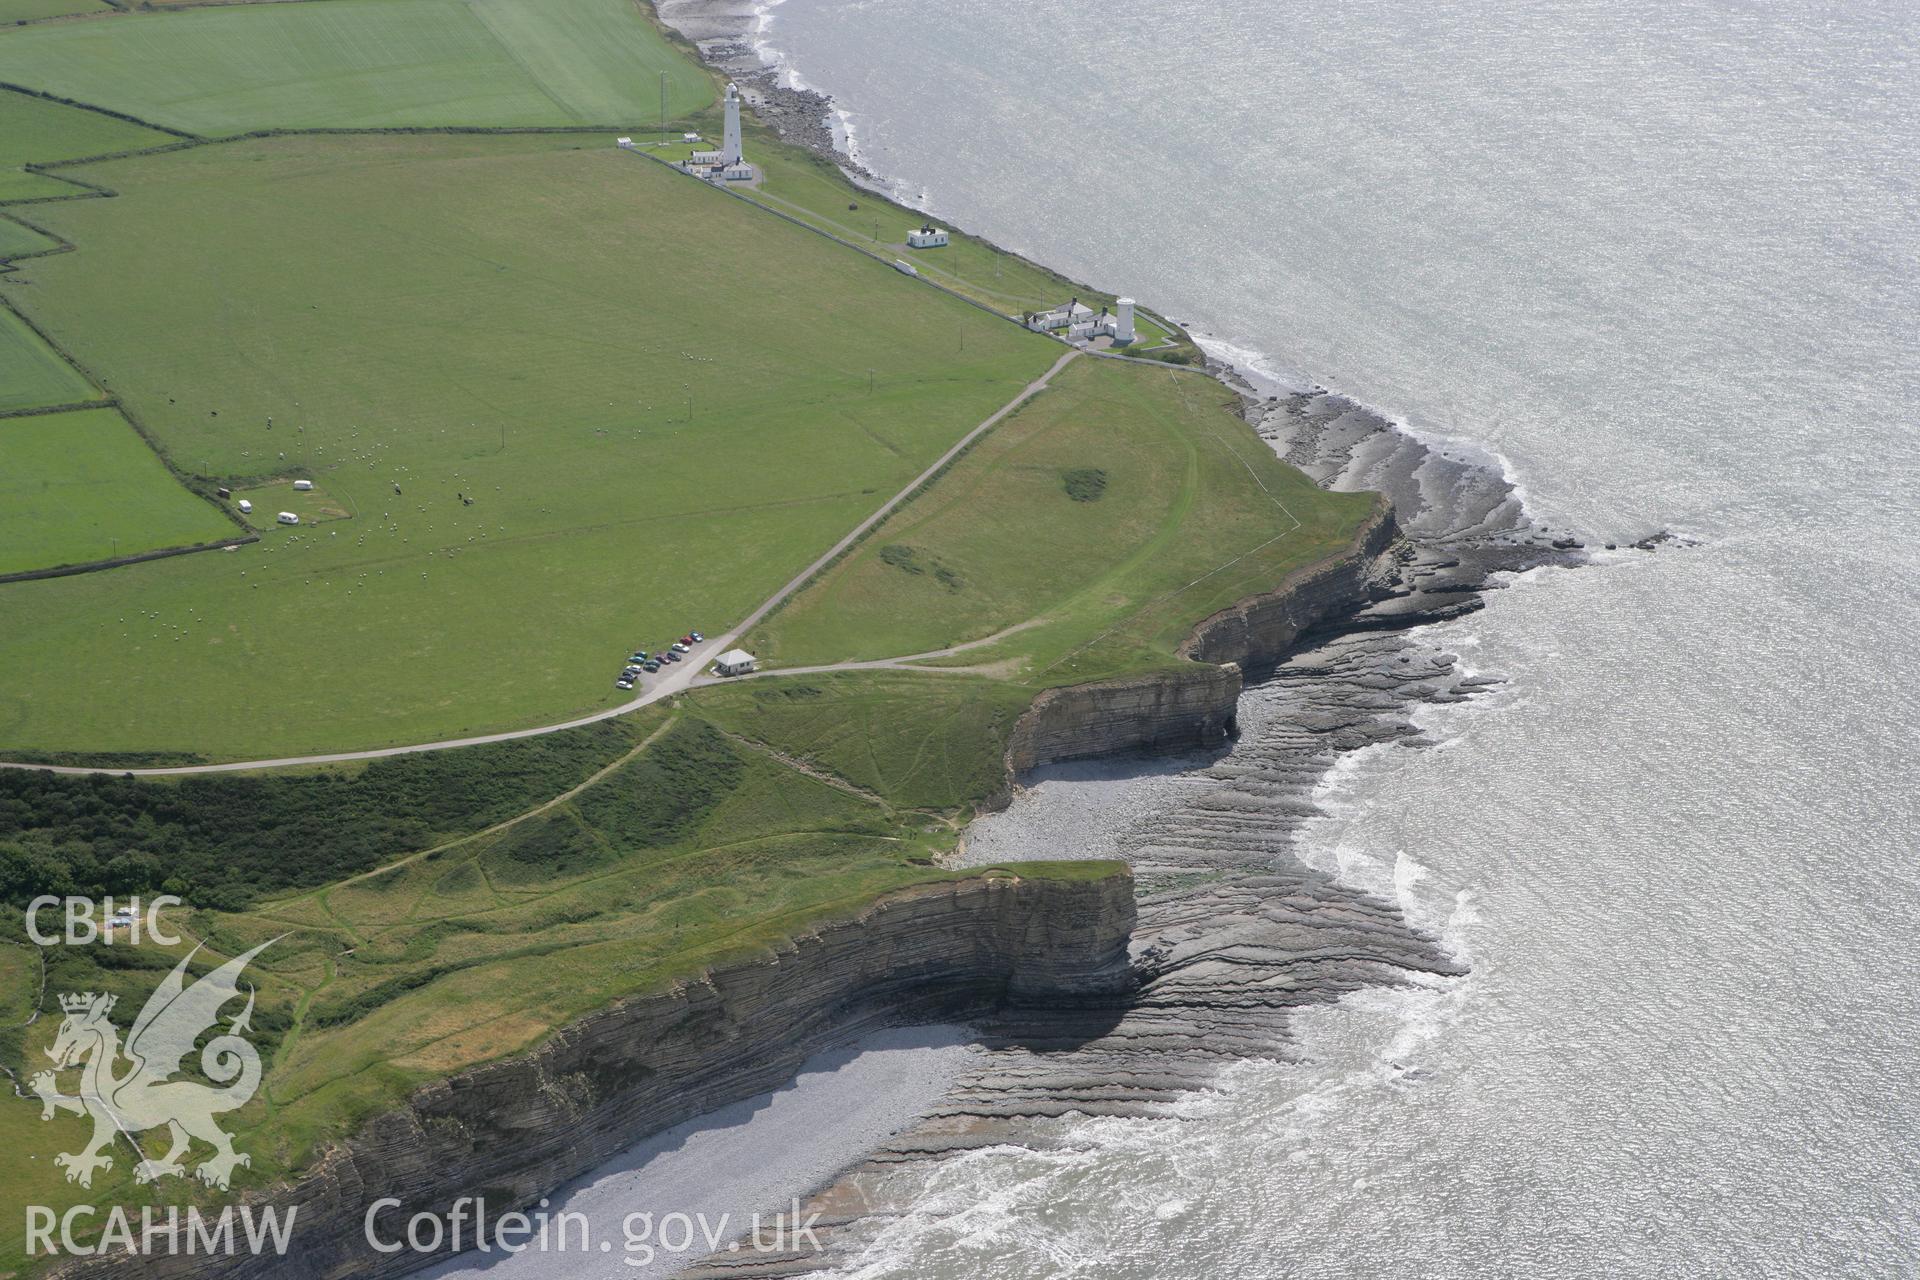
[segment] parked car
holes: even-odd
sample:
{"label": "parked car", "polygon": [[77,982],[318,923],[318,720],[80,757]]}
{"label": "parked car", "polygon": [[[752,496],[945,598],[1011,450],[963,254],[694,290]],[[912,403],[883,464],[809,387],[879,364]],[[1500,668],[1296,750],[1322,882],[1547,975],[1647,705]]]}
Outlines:
{"label": "parked car", "polygon": [[704,640],[704,636],[699,631],[693,631],[688,634],[692,642],[697,644]]}
{"label": "parked car", "polygon": [[638,664],[645,663],[649,658],[649,653],[645,650],[636,650],[630,657],[629,661]]}
{"label": "parked car", "polygon": [[671,647],[670,652],[677,654],[683,654],[690,651],[691,645],[685,641],[676,641]]}
{"label": "parked car", "polygon": [[671,662],[678,662],[682,660],[679,652],[673,650],[669,650],[662,655],[665,660]]}
{"label": "parked car", "polygon": [[660,663],[655,660],[650,660],[643,665],[643,669],[647,674],[657,673],[660,668]]}
{"label": "parked car", "polygon": [[634,682],[629,679],[623,678],[616,681],[616,688],[625,691],[631,691],[634,687]]}

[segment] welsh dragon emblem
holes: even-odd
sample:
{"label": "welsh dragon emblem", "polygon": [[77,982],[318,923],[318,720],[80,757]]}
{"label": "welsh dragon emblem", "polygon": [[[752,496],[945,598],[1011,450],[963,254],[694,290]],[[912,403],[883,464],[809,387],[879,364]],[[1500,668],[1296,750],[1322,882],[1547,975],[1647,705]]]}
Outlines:
{"label": "welsh dragon emblem", "polygon": [[[97,1169],[112,1169],[113,1157],[107,1151],[116,1136],[166,1127],[173,1145],[162,1157],[142,1160],[134,1169],[140,1183],[187,1172],[183,1160],[195,1138],[216,1148],[194,1171],[202,1182],[225,1191],[236,1167],[250,1164],[250,1157],[234,1149],[231,1137],[216,1124],[215,1116],[241,1107],[254,1095],[262,1076],[256,1048],[245,1038],[254,1004],[254,991],[248,987],[246,1007],[200,1050],[200,1071],[221,1088],[177,1076],[202,1033],[217,1023],[222,1006],[239,995],[239,975],[272,940],[231,960],[189,986],[184,979],[197,946],[154,991],[135,1020],[124,1046],[109,1016],[117,997],[89,992],[61,996],[64,1019],[48,1052],[55,1069],[37,1073],[29,1083],[43,1105],[42,1120],[50,1120],[58,1109],[93,1117],[94,1135],[81,1152],[55,1155],[68,1180],[88,1188]],[[56,1074],[77,1066],[82,1072],[77,1096],[59,1094]]]}

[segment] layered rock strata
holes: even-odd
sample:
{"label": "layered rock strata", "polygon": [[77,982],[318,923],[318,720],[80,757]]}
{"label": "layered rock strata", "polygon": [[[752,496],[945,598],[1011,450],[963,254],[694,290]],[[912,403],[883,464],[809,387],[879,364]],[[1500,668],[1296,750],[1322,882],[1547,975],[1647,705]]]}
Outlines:
{"label": "layered rock strata", "polygon": [[[1014,1008],[1039,1021],[1083,1019],[1082,1011],[1118,1008],[1134,980],[1126,954],[1136,909],[1131,877],[1119,868],[1109,875],[1064,880],[991,871],[956,881],[912,887],[883,896],[851,919],[818,928],[768,954],[714,969],[657,995],[627,1000],[568,1025],[531,1053],[474,1068],[420,1089],[406,1104],[327,1150],[312,1170],[274,1200],[298,1209],[289,1256],[149,1257],[73,1267],[69,1273],[136,1272],[143,1277],[212,1276],[309,1280],[390,1277],[434,1261],[434,1254],[375,1252],[366,1242],[362,1221],[369,1205],[388,1196],[401,1203],[380,1217],[382,1239],[402,1238],[406,1219],[419,1212],[446,1216],[458,1196],[481,1196],[494,1216],[525,1206],[655,1132],[785,1083],[805,1060],[888,1021],[984,1017]],[[1084,1024],[1096,1030],[1109,1015],[1095,1012]]]}

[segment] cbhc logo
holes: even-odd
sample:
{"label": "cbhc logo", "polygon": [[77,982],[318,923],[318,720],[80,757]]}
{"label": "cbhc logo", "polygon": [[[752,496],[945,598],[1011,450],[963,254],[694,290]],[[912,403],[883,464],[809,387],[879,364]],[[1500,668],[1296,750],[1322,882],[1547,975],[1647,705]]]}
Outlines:
{"label": "cbhc logo", "polygon": [[[110,945],[120,940],[137,945],[144,937],[161,946],[178,946],[180,938],[164,931],[161,920],[162,909],[181,904],[182,899],[172,895],[162,895],[151,900],[143,912],[140,898],[134,897],[116,910],[112,896],[96,900],[88,897],[43,895],[33,899],[26,911],[26,931],[34,943],[41,946],[52,946],[63,942],[69,945],[85,945],[98,940]],[[64,905],[64,931],[59,935],[44,934],[39,927],[39,914],[46,908]]]}

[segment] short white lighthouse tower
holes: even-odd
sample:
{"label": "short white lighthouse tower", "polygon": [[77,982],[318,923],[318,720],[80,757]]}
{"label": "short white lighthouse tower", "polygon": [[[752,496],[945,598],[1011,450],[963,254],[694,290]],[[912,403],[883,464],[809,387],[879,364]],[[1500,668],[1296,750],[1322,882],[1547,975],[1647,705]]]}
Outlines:
{"label": "short white lighthouse tower", "polygon": [[1135,303],[1132,298],[1121,297],[1116,299],[1117,314],[1115,323],[1114,340],[1115,344],[1125,344],[1133,342],[1136,338],[1134,313]]}
{"label": "short white lighthouse tower", "polygon": [[743,159],[742,150],[740,116],[740,98],[735,86],[730,82],[726,88],[724,98],[724,132],[720,158],[723,168],[741,164]]}

